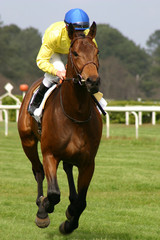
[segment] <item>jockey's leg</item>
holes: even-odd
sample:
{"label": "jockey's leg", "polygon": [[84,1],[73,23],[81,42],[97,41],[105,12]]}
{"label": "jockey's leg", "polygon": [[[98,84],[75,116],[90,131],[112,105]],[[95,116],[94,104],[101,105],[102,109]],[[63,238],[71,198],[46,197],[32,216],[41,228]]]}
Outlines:
{"label": "jockey's leg", "polygon": [[[33,116],[36,109],[39,108],[40,105],[42,101],[45,94],[50,87],[54,85],[52,84],[57,84],[59,80],[59,78],[57,76],[46,73],[44,74],[44,78],[41,84],[40,85],[39,89],[35,92],[30,103],[28,107],[28,112]],[[50,62],[57,70],[61,71],[65,69],[64,65],[60,58],[59,54],[53,54],[50,60]]]}
{"label": "jockey's leg", "polygon": [[102,108],[105,109],[105,108],[107,105],[107,104],[106,100],[102,97],[99,102]]}
{"label": "jockey's leg", "polygon": [[34,115],[34,112],[40,105],[44,96],[44,95],[49,88],[50,87],[46,87],[43,83],[43,81],[40,85],[39,89],[35,92],[37,93],[34,93],[33,98],[31,102],[28,107],[28,112],[32,115],[30,116]]}
{"label": "jockey's leg", "polygon": [[[94,96],[97,100],[101,106],[103,110],[104,109],[105,109],[107,105],[107,103],[105,99],[103,98],[103,94],[100,92],[98,92],[94,94]],[[97,107],[100,113],[102,113],[100,109]]]}

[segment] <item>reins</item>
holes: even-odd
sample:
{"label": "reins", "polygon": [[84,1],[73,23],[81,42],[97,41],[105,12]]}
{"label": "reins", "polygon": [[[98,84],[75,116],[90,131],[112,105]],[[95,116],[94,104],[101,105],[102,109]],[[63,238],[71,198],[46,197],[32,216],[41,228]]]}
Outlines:
{"label": "reins", "polygon": [[[71,49],[74,43],[79,39],[83,39],[84,38],[83,36],[78,36],[80,37],[76,37],[71,43],[69,51],[70,60],[73,68],[74,69],[77,76],[77,78],[70,78],[66,77],[63,81],[73,81],[75,83],[79,83],[81,86],[84,85],[84,81],[86,80],[83,81],[81,74],[86,66],[90,64],[94,64],[98,71],[98,67],[96,63],[92,61],[89,61],[82,66],[81,70],[78,69],[76,65],[75,65],[73,60],[72,55]],[[63,103],[61,88],[62,86],[61,84],[60,91],[60,102],[62,110],[65,116],[73,122],[76,123],[81,124],[89,122],[92,116],[92,112],[90,107],[90,112],[89,117],[85,120],[79,120],[74,118],[67,114],[64,108]],[[104,111],[101,107],[99,103],[93,95],[91,95],[92,98],[97,105],[98,105],[104,115]],[[84,37],[87,38],[93,39],[91,37],[87,36]]]}
{"label": "reins", "polygon": [[[79,120],[74,118],[67,114],[65,110],[64,109],[62,96],[61,87],[60,88],[60,102],[62,110],[65,116],[69,119],[75,123],[82,124],[89,122],[92,116],[91,112],[91,108],[90,110],[90,113],[88,118],[85,120]],[[72,80],[72,78],[67,79],[70,80]]]}

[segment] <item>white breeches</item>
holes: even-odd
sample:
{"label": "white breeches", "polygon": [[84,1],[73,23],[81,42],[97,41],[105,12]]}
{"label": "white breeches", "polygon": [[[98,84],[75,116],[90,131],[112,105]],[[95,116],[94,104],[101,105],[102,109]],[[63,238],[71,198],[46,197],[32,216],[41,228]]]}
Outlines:
{"label": "white breeches", "polygon": [[[56,67],[54,68],[60,71],[65,70],[65,67],[61,59],[60,54],[56,53],[55,53],[51,56],[50,61],[50,63],[54,65],[52,66]],[[54,82],[57,77],[51,74],[47,73],[44,74],[43,84],[47,87],[49,88]]]}

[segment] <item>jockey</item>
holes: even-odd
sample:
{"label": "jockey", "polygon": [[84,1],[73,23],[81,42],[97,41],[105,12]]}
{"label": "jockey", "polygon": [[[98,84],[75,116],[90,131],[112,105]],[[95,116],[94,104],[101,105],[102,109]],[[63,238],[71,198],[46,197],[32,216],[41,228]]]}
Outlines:
{"label": "jockey", "polygon": [[33,96],[32,100],[28,107],[28,111],[33,117],[35,111],[40,105],[43,99],[44,95],[51,86],[58,83],[59,79],[64,79],[66,75],[65,67],[60,57],[60,54],[68,54],[70,46],[71,41],[68,35],[67,27],[71,22],[76,30],[83,30],[86,35],[89,31],[89,17],[82,9],[76,8],[68,11],[65,15],[64,21],[54,23],[46,30],[44,35],[42,44],[39,52],[37,58],[37,64],[40,69],[45,72],[43,80],[39,88]]}

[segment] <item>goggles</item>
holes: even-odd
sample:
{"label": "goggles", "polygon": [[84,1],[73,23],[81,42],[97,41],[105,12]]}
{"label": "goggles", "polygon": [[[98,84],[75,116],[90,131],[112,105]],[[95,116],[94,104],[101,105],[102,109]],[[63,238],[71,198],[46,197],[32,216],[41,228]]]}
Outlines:
{"label": "goggles", "polygon": [[[78,22],[76,23],[72,23],[74,27],[76,30],[80,29],[83,30],[81,29],[85,29],[89,28],[89,23],[87,22]],[[66,25],[69,26],[69,22],[68,24],[65,20]]]}

